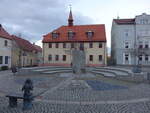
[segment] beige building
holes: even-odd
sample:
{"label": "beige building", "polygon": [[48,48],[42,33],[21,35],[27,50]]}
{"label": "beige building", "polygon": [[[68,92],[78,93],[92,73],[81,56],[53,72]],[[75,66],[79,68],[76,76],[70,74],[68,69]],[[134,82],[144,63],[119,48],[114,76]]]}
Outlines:
{"label": "beige building", "polygon": [[8,32],[3,28],[1,24],[0,25],[0,68],[3,66],[8,66],[10,69],[11,65],[11,59],[12,61],[11,55],[12,43],[12,39]]}
{"label": "beige building", "polygon": [[36,66],[40,64],[39,58],[40,60],[41,58],[42,57],[38,55],[42,55],[42,48],[39,47],[39,46],[32,44],[28,41],[22,38],[12,35],[13,40],[12,55],[12,65],[23,67],[30,66]]}
{"label": "beige building", "polygon": [[43,42],[43,55],[44,65],[59,65],[68,66],[71,64],[72,60],[72,50],[74,49],[78,49],[82,51],[84,51],[86,59],[86,65],[91,66],[102,66],[106,65],[106,40],[105,27],[103,24],[95,25],[73,25],[73,21],[72,12],[70,11],[68,22],[68,26],[62,26],[55,30],[51,32],[46,35],[44,35]]}

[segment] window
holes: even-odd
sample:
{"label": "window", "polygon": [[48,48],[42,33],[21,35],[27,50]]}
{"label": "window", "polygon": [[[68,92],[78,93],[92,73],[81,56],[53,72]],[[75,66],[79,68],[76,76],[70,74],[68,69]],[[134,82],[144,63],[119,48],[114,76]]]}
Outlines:
{"label": "window", "polygon": [[55,43],[55,47],[58,48],[59,48],[59,43]]}
{"label": "window", "polygon": [[68,39],[73,39],[75,35],[76,34],[72,31],[68,31]]}
{"label": "window", "polygon": [[52,48],[52,43],[49,43],[49,48]]}
{"label": "window", "polygon": [[66,55],[63,55],[63,61],[66,61]]}
{"label": "window", "polygon": [[102,43],[99,43],[99,48],[102,48],[103,44],[102,46]]}
{"label": "window", "polygon": [[129,55],[127,54],[125,54],[125,61],[129,61]]}
{"label": "window", "polygon": [[146,18],[145,23],[148,24],[148,19],[147,20]]}
{"label": "window", "polygon": [[55,58],[56,61],[60,60],[59,59],[59,55],[56,55]]}
{"label": "window", "polygon": [[129,35],[129,30],[127,28],[124,32],[125,37],[128,37]]}
{"label": "window", "polygon": [[5,64],[8,64],[8,56],[5,56]]}
{"label": "window", "polygon": [[140,35],[138,36],[149,36],[150,34],[150,30],[148,29],[141,29],[138,34]]}
{"label": "window", "polygon": [[102,61],[102,55],[99,55],[99,61]]}
{"label": "window", "polygon": [[52,61],[52,55],[49,55],[48,58],[49,61]]}
{"label": "window", "polygon": [[0,56],[0,64],[3,64],[3,56]]}
{"label": "window", "polygon": [[128,32],[125,32],[125,36],[128,37],[129,33],[128,35]]}
{"label": "window", "polygon": [[63,43],[63,48],[66,48],[66,43]]}
{"label": "window", "polygon": [[27,56],[27,52],[24,51],[22,54],[23,56]]}
{"label": "window", "polygon": [[93,43],[91,41],[89,44],[89,48],[93,48]]}
{"label": "window", "polygon": [[143,19],[141,19],[140,22],[140,24],[143,24]]}
{"label": "window", "polygon": [[148,61],[149,60],[149,56],[147,55],[145,55],[145,61]]}
{"label": "window", "polygon": [[142,61],[142,55],[139,55],[139,61]]}
{"label": "window", "polygon": [[88,31],[86,32],[87,38],[92,38],[94,34],[94,32],[92,31]]}
{"label": "window", "polygon": [[6,39],[4,42],[4,46],[8,46],[8,41]]}
{"label": "window", "polygon": [[148,36],[149,32],[149,30],[147,29],[145,29],[145,36]]}
{"label": "window", "polygon": [[140,22],[140,24],[148,24],[148,20],[146,19],[141,19]]}
{"label": "window", "polygon": [[139,43],[139,48],[143,48],[143,42],[141,40]]}
{"label": "window", "polygon": [[71,43],[71,48],[74,48],[74,43]]}
{"label": "window", "polygon": [[80,43],[80,50],[84,50],[84,43]]}
{"label": "window", "polygon": [[145,44],[145,48],[149,48],[149,47],[148,43],[146,46]]}
{"label": "window", "polygon": [[54,39],[59,37],[59,33],[55,32],[52,33],[52,38],[54,38]]}
{"label": "window", "polygon": [[145,42],[145,48],[149,48],[149,43],[147,42]]}
{"label": "window", "polygon": [[129,48],[129,42],[125,42],[125,48]]}
{"label": "window", "polygon": [[93,61],[93,55],[90,55],[89,57],[89,61]]}

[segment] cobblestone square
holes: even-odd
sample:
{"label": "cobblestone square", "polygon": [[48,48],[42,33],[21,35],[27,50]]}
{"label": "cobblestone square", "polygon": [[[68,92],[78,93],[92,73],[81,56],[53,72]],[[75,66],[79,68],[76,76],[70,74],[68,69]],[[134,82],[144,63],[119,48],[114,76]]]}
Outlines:
{"label": "cobblestone square", "polygon": [[[56,74],[49,75],[39,74],[26,76],[20,75],[14,75],[9,71],[0,72],[0,113],[150,113],[150,97],[149,99],[150,91],[150,85],[145,83],[132,83],[115,80],[111,78],[106,78],[100,77],[98,78],[89,73],[90,78],[86,78],[80,77],[82,78],[76,77],[71,73],[66,73],[66,75]],[[22,111],[22,104],[24,103],[20,99],[17,108],[8,108],[8,98],[5,97],[6,94],[13,92],[17,92],[21,93],[21,88],[26,78],[32,79],[34,83],[34,89],[33,94],[38,95],[33,102],[33,109],[26,111]]]}

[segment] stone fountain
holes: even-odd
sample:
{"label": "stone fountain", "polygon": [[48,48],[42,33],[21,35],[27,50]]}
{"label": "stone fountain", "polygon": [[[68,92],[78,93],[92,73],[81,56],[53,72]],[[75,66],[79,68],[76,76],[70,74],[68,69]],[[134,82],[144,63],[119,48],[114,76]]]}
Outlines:
{"label": "stone fountain", "polygon": [[73,73],[78,74],[78,75],[86,72],[85,61],[86,63],[85,52],[81,50],[74,49],[73,51],[72,49],[72,67]]}

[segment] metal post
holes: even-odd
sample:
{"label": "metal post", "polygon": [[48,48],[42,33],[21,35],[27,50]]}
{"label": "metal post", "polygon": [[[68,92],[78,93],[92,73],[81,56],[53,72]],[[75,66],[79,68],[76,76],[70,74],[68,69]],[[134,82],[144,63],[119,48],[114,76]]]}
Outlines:
{"label": "metal post", "polygon": [[[135,38],[134,45],[134,49],[133,53],[135,57],[134,60],[134,65],[132,71],[134,73],[140,73],[141,71],[139,64],[139,60],[138,55],[139,57],[139,49],[137,43],[139,41],[139,37],[137,37],[136,32],[136,22],[134,26],[135,34]],[[137,63],[136,58],[138,58],[137,61],[138,59],[138,61]]]}

